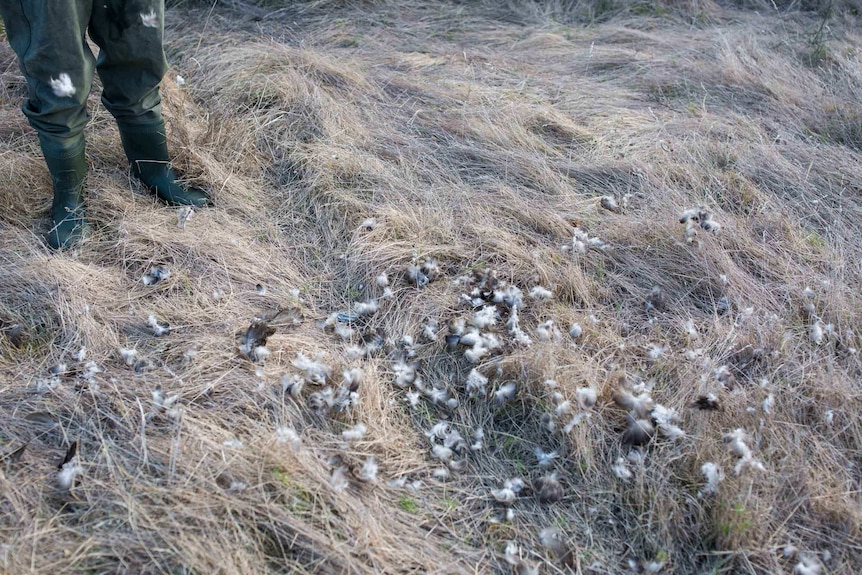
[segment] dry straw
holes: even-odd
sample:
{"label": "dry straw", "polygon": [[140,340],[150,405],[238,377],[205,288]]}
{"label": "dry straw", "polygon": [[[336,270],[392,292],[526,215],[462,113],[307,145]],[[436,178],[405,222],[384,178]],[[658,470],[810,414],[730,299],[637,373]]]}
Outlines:
{"label": "dry straw", "polygon": [[[469,572],[858,573],[862,558],[860,343],[862,142],[856,112],[862,88],[859,30],[833,15],[826,51],[811,59],[817,15],[723,11],[712,3],[687,3],[685,12],[625,3],[608,22],[574,27],[549,18],[570,6],[383,2],[359,7],[310,2],[242,12],[242,1],[203,7],[186,1],[167,15],[168,56],[175,68],[162,85],[169,140],[184,178],[210,189],[217,207],[185,215],[157,204],[128,178],[110,117],[92,100],[87,200],[94,233],[76,253],[50,254],[40,242],[49,184],[35,141],[18,108],[25,89],[8,45],[0,46],[0,330],[0,573],[465,573]],[[78,447],[63,476],[59,468],[73,441]]]}

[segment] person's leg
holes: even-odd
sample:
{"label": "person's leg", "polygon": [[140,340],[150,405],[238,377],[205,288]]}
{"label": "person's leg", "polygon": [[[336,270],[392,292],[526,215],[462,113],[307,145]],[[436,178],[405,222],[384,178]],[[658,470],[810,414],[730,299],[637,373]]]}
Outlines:
{"label": "person's leg", "polygon": [[103,84],[102,102],[116,119],[124,149],[131,165],[133,175],[168,203],[186,205],[204,205],[208,203],[207,195],[197,189],[181,187],[170,164],[160,103],[159,84],[167,69],[162,43],[163,31],[164,0],[135,1],[131,0],[100,0],[95,3],[90,28],[90,36],[101,48],[96,67]]}
{"label": "person's leg", "polygon": [[0,11],[9,41],[18,58],[19,66],[28,83],[28,97],[23,106],[23,111],[36,132],[53,182],[52,227],[48,235],[49,244],[56,249],[78,243],[85,230],[83,207],[83,184],[86,171],[83,130],[87,121],[86,101],[91,87],[95,59],[85,40],[86,26],[90,19],[92,0],[0,0]]}

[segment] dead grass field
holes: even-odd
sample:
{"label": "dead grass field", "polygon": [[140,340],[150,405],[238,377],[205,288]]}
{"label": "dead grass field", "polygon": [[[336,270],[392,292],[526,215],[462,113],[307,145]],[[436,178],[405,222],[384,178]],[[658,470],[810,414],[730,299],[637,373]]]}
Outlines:
{"label": "dead grass field", "polygon": [[[173,68],[163,84],[165,113],[177,167],[191,181],[210,189],[217,205],[178,225],[177,210],[160,206],[130,181],[112,119],[92,95],[87,202],[94,233],[76,253],[51,254],[42,241],[50,182],[35,137],[18,108],[26,90],[7,42],[0,43],[0,390],[0,573],[662,573],[853,574],[862,572],[862,344],[862,34],[856,20],[835,12],[823,27],[818,14],[730,9],[690,2],[687,12],[644,4],[589,24],[561,20],[528,4],[389,2],[376,3],[271,3],[266,11],[184,2],[167,13],[167,52]],[[498,302],[496,323],[479,330],[485,350],[456,344],[449,323],[477,323],[485,269],[524,294],[518,312],[521,344],[512,340],[512,306]],[[620,389],[640,396],[641,417],[660,428],[641,450],[623,445],[627,409],[619,406]],[[236,336],[257,316],[276,326],[264,362],[243,358]],[[300,353],[331,368],[327,383],[286,392]],[[352,406],[327,410],[349,367],[365,372]],[[69,491],[57,486],[58,463],[76,440],[78,471]],[[701,205],[710,213],[717,232],[679,222],[681,212]],[[432,258],[439,268],[425,287],[410,285],[407,269]],[[564,489],[560,501],[539,502],[540,478],[553,473]],[[171,277],[148,287],[140,278],[155,264],[169,267]],[[713,462],[724,476],[712,494],[702,467]],[[698,410],[690,405],[706,394],[716,395],[721,410]],[[156,338],[147,323],[150,314],[172,326],[169,334]],[[517,477],[526,484],[507,505],[503,483]],[[468,394],[464,384],[474,367],[487,389]],[[374,300],[380,310],[357,318],[355,304]],[[356,440],[341,435],[361,422],[368,432]],[[324,324],[335,311],[343,314],[335,333]],[[536,285],[553,292],[549,300],[528,295]],[[437,438],[425,435],[439,421],[450,424]],[[544,468],[533,451],[558,453]],[[370,480],[370,456],[380,465],[376,481]],[[128,366],[118,349],[137,351]],[[388,273],[389,292],[375,279]]]}

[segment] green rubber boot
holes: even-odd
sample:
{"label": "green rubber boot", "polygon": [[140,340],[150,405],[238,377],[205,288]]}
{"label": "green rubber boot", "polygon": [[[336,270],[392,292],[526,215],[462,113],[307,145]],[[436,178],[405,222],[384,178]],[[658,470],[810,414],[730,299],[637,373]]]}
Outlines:
{"label": "green rubber boot", "polygon": [[85,217],[83,199],[83,190],[87,167],[83,136],[73,146],[60,147],[42,141],[43,154],[53,182],[52,225],[47,236],[48,245],[55,250],[77,246],[89,230]]}
{"label": "green rubber boot", "polygon": [[207,195],[199,189],[183,186],[177,182],[177,177],[171,166],[168,154],[164,123],[160,122],[155,124],[145,125],[118,125],[124,150],[131,165],[133,175],[161,199],[171,205],[205,206],[211,203]]}

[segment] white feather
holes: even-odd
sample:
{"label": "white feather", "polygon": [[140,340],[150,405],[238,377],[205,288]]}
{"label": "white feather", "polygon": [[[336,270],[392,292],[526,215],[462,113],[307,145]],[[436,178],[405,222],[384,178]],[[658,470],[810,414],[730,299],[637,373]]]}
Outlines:
{"label": "white feather", "polygon": [[347,477],[348,468],[344,466],[340,466],[333,470],[330,480],[330,485],[335,492],[342,493],[349,485]]}
{"label": "white feather", "polygon": [[479,329],[484,329],[490,326],[496,325],[498,315],[496,306],[492,305],[488,305],[475,313],[471,323]]}
{"label": "white feather", "polygon": [[701,471],[706,479],[706,484],[700,492],[704,494],[714,494],[718,492],[720,482],[724,480],[725,477],[723,472],[719,466],[712,462],[706,462],[701,467]]}
{"label": "white feather", "polygon": [[142,21],[143,27],[155,28],[159,27],[158,15],[152,9],[148,14],[140,13],[140,17]]}
{"label": "white feather", "polygon": [[546,467],[551,465],[554,459],[556,459],[559,455],[557,451],[545,452],[538,447],[534,449],[534,454],[536,455],[539,467]]}
{"label": "white feather", "polygon": [[553,298],[553,292],[542,286],[538,285],[529,290],[529,296],[533,299],[539,301],[547,301]]}
{"label": "white feather", "polygon": [[444,462],[449,461],[452,457],[454,453],[453,450],[442,445],[434,445],[431,450],[432,456]]}
{"label": "white feather", "polygon": [[361,423],[358,423],[351,428],[346,430],[342,431],[342,438],[346,441],[353,441],[361,439],[367,433],[367,429],[365,425]]}
{"label": "white feather", "polygon": [[629,469],[626,461],[623,457],[619,457],[616,461],[612,467],[612,469],[617,478],[626,481],[632,478],[633,476],[632,472]]}
{"label": "white feather", "polygon": [[58,97],[71,97],[76,93],[76,89],[71,80],[69,74],[65,73],[60,73],[57,79],[52,78],[49,80],[49,84],[54,94]]}
{"label": "white feather", "polygon": [[279,443],[285,443],[290,444],[293,449],[298,449],[301,444],[301,440],[297,432],[292,427],[280,427],[276,429],[276,441]]}
{"label": "white feather", "polygon": [[364,482],[377,482],[377,475],[379,467],[374,457],[375,456],[369,456],[364,463],[359,474],[359,479]]}

